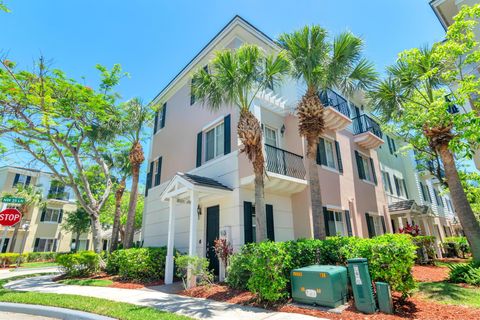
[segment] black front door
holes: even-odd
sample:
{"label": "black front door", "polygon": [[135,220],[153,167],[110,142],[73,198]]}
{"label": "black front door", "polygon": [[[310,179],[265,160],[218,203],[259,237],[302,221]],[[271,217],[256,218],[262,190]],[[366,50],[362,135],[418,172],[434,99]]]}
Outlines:
{"label": "black front door", "polygon": [[206,256],[209,260],[209,269],[214,270],[214,274],[218,275],[219,267],[219,261],[215,253],[214,246],[214,241],[219,238],[219,205],[207,208],[207,219],[206,226],[207,230],[206,235]]}

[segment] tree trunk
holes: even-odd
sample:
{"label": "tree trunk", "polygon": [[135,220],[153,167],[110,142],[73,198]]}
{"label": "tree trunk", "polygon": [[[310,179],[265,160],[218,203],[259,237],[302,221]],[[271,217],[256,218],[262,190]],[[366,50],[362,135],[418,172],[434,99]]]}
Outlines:
{"label": "tree trunk", "polygon": [[311,154],[307,154],[306,158],[308,167],[308,175],[310,192],[312,216],[314,239],[326,239],[326,229],[323,211],[322,201],[321,194],[321,190],[316,159],[313,155],[316,155],[317,149],[317,144],[312,146],[306,146],[311,150],[315,150]]}
{"label": "tree trunk", "polygon": [[101,253],[103,247],[102,244],[102,236],[101,225],[99,220],[98,215],[93,216],[93,215],[90,216],[91,220],[91,224],[93,241],[93,247],[95,252],[97,253]]}
{"label": "tree trunk", "polygon": [[112,234],[110,248],[110,252],[112,252],[117,249],[118,245],[121,214],[121,201],[124,193],[125,187],[125,178],[123,178],[120,183],[115,193],[115,212],[113,225],[112,230]]}
{"label": "tree trunk", "polygon": [[478,261],[480,260],[480,225],[476,219],[465,193],[458,174],[453,155],[448,148],[448,144],[440,144],[438,148],[444,167],[447,181],[455,210],[470,246],[473,258]]}
{"label": "tree trunk", "polygon": [[124,226],[120,226],[119,231],[121,242],[122,240],[122,243],[125,238],[125,228]]}
{"label": "tree trunk", "polygon": [[79,248],[80,240],[80,234],[81,234],[80,232],[76,232],[75,244],[74,251],[75,253],[78,252]]}
{"label": "tree trunk", "polygon": [[12,253],[13,251],[14,253],[16,241],[18,236],[18,232],[19,228],[22,223],[22,220],[15,225],[14,230],[12,236],[11,242],[10,243],[8,252]]}
{"label": "tree trunk", "polygon": [[256,242],[260,242],[266,240],[267,238],[266,213],[265,201],[264,194],[264,177],[262,173],[255,173],[255,204],[256,226]]}

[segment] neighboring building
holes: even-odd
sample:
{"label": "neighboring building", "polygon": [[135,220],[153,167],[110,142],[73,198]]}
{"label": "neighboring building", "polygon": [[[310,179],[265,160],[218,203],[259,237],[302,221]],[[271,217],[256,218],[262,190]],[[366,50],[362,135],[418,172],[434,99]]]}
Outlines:
{"label": "neighboring building", "polygon": [[[61,225],[65,216],[77,209],[75,198],[72,191],[68,188],[55,181],[52,174],[33,169],[21,168],[9,166],[0,167],[0,188],[1,194],[14,192],[17,184],[30,185],[42,190],[45,205],[32,207],[23,217],[19,224],[18,233],[13,252],[21,252],[21,246],[25,238],[25,243],[24,252],[68,252],[74,246],[75,236],[68,232],[62,229]],[[92,249],[91,233],[87,234],[82,234],[80,238],[80,249]],[[1,251],[7,253],[10,249],[14,227],[10,227],[8,231],[6,240]],[[21,226],[27,223],[30,225],[26,232]],[[3,204],[4,207],[14,207],[19,205]],[[0,236],[3,235],[4,227],[0,227]]]}
{"label": "neighboring building", "polygon": [[[408,223],[418,225],[423,235],[434,235],[438,244],[442,243],[446,237],[455,235],[459,232],[451,199],[449,194],[445,194],[439,180],[427,170],[418,171],[422,168],[435,165],[432,163],[418,167],[412,150],[399,152],[403,144],[392,136],[385,135],[386,144],[380,147],[378,154],[380,163],[382,180],[388,204],[393,232],[397,232]],[[441,246],[437,245],[437,255],[442,256]]]}
{"label": "neighboring building", "polygon": [[[142,236],[145,246],[161,246],[169,244],[166,281],[172,281],[173,246],[180,251],[209,258],[212,266],[218,272],[218,262],[213,251],[213,240],[225,236],[237,250],[242,244],[255,241],[254,175],[251,164],[241,152],[237,134],[238,109],[223,108],[213,113],[198,103],[190,91],[192,71],[206,66],[216,50],[226,48],[237,48],[244,42],[257,44],[268,52],[278,52],[279,48],[270,38],[237,15],[162,91],[151,103],[163,107],[156,117],[150,152]],[[309,173],[320,177],[327,235],[348,235],[370,237],[392,231],[384,190],[376,148],[384,143],[381,130],[377,122],[363,112],[361,98],[351,102],[331,91],[320,96],[325,105],[325,133],[319,144],[317,172],[308,173],[304,164],[305,140],[298,135],[298,120],[294,114],[294,109],[304,89],[294,81],[288,81],[280,87],[260,93],[255,100],[252,112],[262,124],[264,132],[267,177],[265,181],[265,190],[268,238],[277,241],[314,237],[307,178]]]}
{"label": "neighboring building", "polygon": [[[458,14],[462,6],[466,5],[471,6],[480,3],[480,0],[433,0],[429,2],[432,9],[438,18],[445,30],[454,22],[453,18]],[[480,75],[480,68],[477,66],[467,66],[461,71],[465,74],[474,74],[478,78]],[[462,106],[454,106],[450,112],[468,112],[472,110],[472,107],[468,101]],[[473,158],[476,168],[480,170],[480,150],[476,150]],[[480,24],[477,24],[475,31],[476,41],[480,43]],[[478,100],[478,96],[473,98]]]}

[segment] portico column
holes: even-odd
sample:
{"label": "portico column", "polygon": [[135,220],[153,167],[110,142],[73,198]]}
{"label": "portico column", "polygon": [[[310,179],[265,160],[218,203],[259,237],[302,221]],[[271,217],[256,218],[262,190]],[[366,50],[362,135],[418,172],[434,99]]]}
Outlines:
{"label": "portico column", "polygon": [[[197,224],[198,216],[197,212],[198,200],[198,196],[196,192],[192,190],[190,193],[190,217],[189,240],[189,256],[197,256],[196,244],[197,240]],[[196,287],[196,277],[191,274],[191,268],[189,268],[187,276],[187,284],[189,288]]]}
{"label": "portico column", "polygon": [[406,217],[408,224],[412,225],[412,221],[410,213],[406,213]]}
{"label": "portico column", "polygon": [[398,219],[398,229],[403,229],[404,227],[402,217],[399,216]]}
{"label": "portico column", "polygon": [[423,217],[423,222],[425,230],[425,232],[427,236],[431,236],[432,235],[428,221],[428,218],[427,217]]}
{"label": "portico column", "polygon": [[165,284],[173,284],[174,259],[173,254],[174,250],[175,222],[175,216],[174,211],[175,201],[173,197],[169,199],[169,214],[168,233],[167,252],[165,268],[165,281],[164,279]]}

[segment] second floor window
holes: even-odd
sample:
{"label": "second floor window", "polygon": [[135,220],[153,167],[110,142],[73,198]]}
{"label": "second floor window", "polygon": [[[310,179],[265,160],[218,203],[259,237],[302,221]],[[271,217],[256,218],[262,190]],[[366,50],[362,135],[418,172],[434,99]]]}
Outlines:
{"label": "second floor window", "polygon": [[265,143],[268,145],[272,146],[277,147],[277,137],[276,130],[266,126],[264,126],[264,131]]}
{"label": "second floor window", "polygon": [[208,161],[217,157],[224,154],[224,122],[211,129],[205,132],[205,161]]}
{"label": "second floor window", "polygon": [[16,173],[14,178],[13,185],[11,186],[16,187],[20,185],[23,186],[27,186],[30,184],[31,180],[31,176],[20,174]]}
{"label": "second floor window", "polygon": [[384,171],[382,171],[382,177],[384,186],[384,190],[388,193],[391,194],[393,194],[392,186],[390,178],[390,174],[388,172]]}
{"label": "second floor window", "polygon": [[377,184],[377,180],[374,165],[373,159],[368,157],[361,154],[357,151],[355,149],[355,155],[356,159],[359,178],[365,181],[373,182],[373,183]]}

